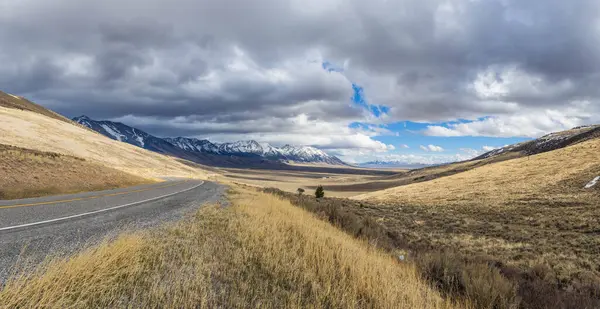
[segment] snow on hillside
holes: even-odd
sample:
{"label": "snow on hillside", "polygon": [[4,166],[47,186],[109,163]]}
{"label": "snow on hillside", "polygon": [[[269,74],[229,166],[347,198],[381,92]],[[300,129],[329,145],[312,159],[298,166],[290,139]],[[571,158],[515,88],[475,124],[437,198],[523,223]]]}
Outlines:
{"label": "snow on hillside", "polygon": [[119,141],[123,141],[124,138],[126,138],[126,136],[122,134],[118,133],[118,129],[117,129],[106,124],[100,124],[101,127],[115,139]]}
{"label": "snow on hillside", "polygon": [[219,146],[207,140],[202,140],[194,138],[177,137],[175,138],[163,138],[168,142],[180,148],[188,151],[208,153],[218,154]]}
{"label": "snow on hillside", "polygon": [[82,116],[73,118],[74,121],[113,139],[131,144],[144,148],[146,144],[146,140],[150,135],[144,132],[120,123],[109,121],[99,121],[93,120],[86,116]]}
{"label": "snow on hillside", "polygon": [[223,155],[252,156],[257,156],[266,158],[271,160],[300,162],[307,163],[324,163],[338,165],[345,165],[340,159],[314,147],[306,146],[300,146],[298,147],[289,145],[279,148],[266,143],[262,143],[252,140],[218,144],[205,140],[201,140],[193,138],[177,137],[175,138],[165,138],[165,140],[182,149],[190,151]]}
{"label": "snow on hillside", "polygon": [[253,155],[262,156],[264,152],[263,149],[259,143],[253,140],[248,141],[239,141],[231,143],[224,143],[219,146],[219,153],[223,154],[244,155]]}

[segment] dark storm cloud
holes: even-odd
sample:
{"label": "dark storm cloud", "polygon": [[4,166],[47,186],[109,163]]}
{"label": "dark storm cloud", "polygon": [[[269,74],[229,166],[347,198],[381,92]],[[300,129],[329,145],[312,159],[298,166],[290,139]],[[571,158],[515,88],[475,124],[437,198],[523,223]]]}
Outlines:
{"label": "dark storm cloud", "polygon": [[[597,1],[517,0],[446,1],[428,0],[383,1],[335,0],[283,1],[275,0],[245,1],[238,0],[116,1],[9,1],[0,5],[0,80],[2,89],[37,99],[70,116],[85,114],[99,118],[117,118],[127,116],[163,120],[163,125],[145,124],[155,132],[172,134],[178,131],[198,135],[222,131],[228,133],[291,132],[298,128],[288,120],[304,113],[308,120],[344,124],[365,119],[365,112],[350,106],[351,82],[363,85],[368,103],[392,107],[388,120],[428,120],[433,121],[490,116],[506,117],[520,112],[562,108],[577,100],[589,103],[576,105],[578,115],[597,112],[600,76],[600,6]],[[325,72],[318,62],[326,60],[344,67],[343,72]],[[184,119],[191,125],[177,127],[172,119]]]}

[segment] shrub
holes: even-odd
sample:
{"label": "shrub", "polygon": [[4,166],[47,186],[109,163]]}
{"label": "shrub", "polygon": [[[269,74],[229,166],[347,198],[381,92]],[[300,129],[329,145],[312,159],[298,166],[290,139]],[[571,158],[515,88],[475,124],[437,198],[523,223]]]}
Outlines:
{"label": "shrub", "polygon": [[423,275],[429,282],[444,294],[453,297],[460,297],[465,299],[469,302],[476,308],[518,308],[519,304],[519,299],[517,295],[517,284],[509,280],[500,273],[498,269],[485,263],[472,261],[467,261],[457,255],[449,253],[434,253],[421,256],[416,260]]}
{"label": "shrub", "polygon": [[316,188],[315,193],[315,197],[318,198],[323,198],[325,194],[324,191],[323,187],[320,185]]}

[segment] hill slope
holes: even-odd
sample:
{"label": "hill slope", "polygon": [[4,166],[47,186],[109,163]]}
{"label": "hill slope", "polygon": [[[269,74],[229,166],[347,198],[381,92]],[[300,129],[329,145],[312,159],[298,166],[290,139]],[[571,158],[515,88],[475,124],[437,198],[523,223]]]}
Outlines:
{"label": "hill slope", "polygon": [[575,202],[587,204],[596,203],[598,199],[597,194],[590,193],[598,189],[587,190],[583,188],[586,184],[600,173],[600,139],[592,139],[571,146],[526,157],[522,157],[477,167],[460,173],[423,182],[401,186],[357,196],[356,199],[370,199],[398,203],[406,202],[422,204],[437,204],[500,205],[530,204],[549,201],[570,203]]}
{"label": "hill slope", "polygon": [[73,193],[87,191],[103,190],[130,186],[152,182],[152,181],[84,160],[76,157],[9,146],[0,144],[0,200],[7,199],[25,198],[49,195]]}
{"label": "hill slope", "polygon": [[[206,176],[205,171],[185,165],[172,158],[127,144],[112,140],[76,124],[68,119],[59,119],[61,116],[49,117],[46,112],[37,112],[30,109],[19,109],[0,106],[0,127],[3,131],[0,135],[0,144],[15,146],[28,149],[62,154],[82,158],[88,161],[146,178],[169,177],[198,177],[202,178]],[[27,100],[25,106],[33,104]]]}
{"label": "hill slope", "polygon": [[15,109],[29,111],[37,113],[58,120],[70,123],[69,119],[61,115],[32,102],[22,97],[6,93],[0,91],[0,107],[10,108]]}

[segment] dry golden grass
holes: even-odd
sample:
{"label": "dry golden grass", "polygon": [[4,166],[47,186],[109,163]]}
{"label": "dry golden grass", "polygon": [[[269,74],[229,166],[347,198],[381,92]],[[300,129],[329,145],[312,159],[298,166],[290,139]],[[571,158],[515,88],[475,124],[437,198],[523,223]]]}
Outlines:
{"label": "dry golden grass", "polygon": [[510,206],[550,201],[554,203],[567,202],[567,203],[578,202],[585,204],[598,203],[598,196],[595,190],[583,190],[585,184],[600,173],[600,139],[594,139],[589,141],[553,151],[528,157],[518,158],[507,161],[487,165],[461,173],[425,182],[407,185],[370,193],[355,197],[359,200],[375,200],[394,203],[405,203],[427,205],[458,205],[481,206],[503,205]]}
{"label": "dry golden grass", "polygon": [[172,226],[149,232],[130,234],[63,260],[54,261],[35,272],[12,278],[0,292],[0,304],[8,308],[24,307],[87,308],[92,307],[189,308],[208,307],[231,308],[447,308],[454,307],[420,279],[414,265],[406,263],[402,264],[364,242],[355,239],[310,214],[276,197],[240,189],[231,194],[232,206],[224,209],[208,206],[201,209],[195,217]]}
{"label": "dry golden grass", "polygon": [[87,130],[68,121],[61,121],[32,111],[0,107],[0,144],[10,145],[30,149],[48,152],[54,152],[86,159],[87,161],[99,164],[145,178],[174,177],[206,178],[207,173],[203,170],[185,165],[172,158],[121,142],[115,141],[96,133]]}
{"label": "dry golden grass", "polygon": [[34,197],[38,196],[110,189],[154,182],[153,180],[146,179],[86,161],[75,157],[8,146],[0,144],[0,199],[10,199]]}
{"label": "dry golden grass", "polygon": [[34,103],[22,97],[10,94],[5,93],[0,90],[0,106],[2,107],[23,110],[29,111],[41,114],[54,119],[65,122],[69,123],[72,121],[61,115]]}
{"label": "dry golden grass", "polygon": [[456,205],[448,205],[444,207],[432,207],[424,205],[401,205],[394,207],[369,202],[335,198],[316,199],[310,196],[287,193],[276,189],[265,190],[288,199],[294,204],[313,213],[355,236],[368,239],[389,251],[405,255],[408,259],[417,263],[425,278],[442,291],[458,299],[467,299],[477,308],[600,308],[600,262],[597,257],[600,240],[597,235],[600,221],[597,215],[599,205],[578,206],[555,204],[538,204],[507,209],[507,207],[467,207]]}

